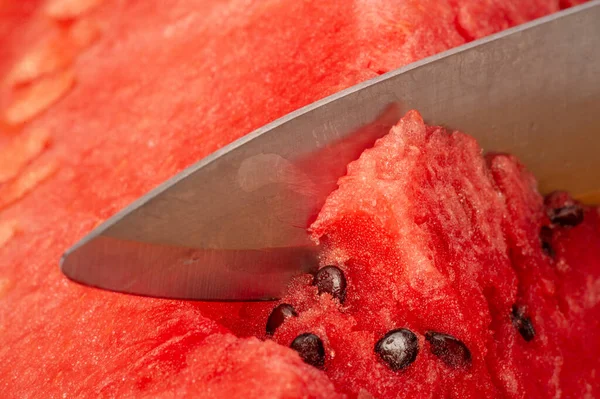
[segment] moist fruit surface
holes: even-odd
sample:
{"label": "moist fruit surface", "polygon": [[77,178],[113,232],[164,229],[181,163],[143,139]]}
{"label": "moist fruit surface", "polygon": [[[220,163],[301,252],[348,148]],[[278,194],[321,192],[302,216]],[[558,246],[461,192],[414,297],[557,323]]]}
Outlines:
{"label": "moist fruit surface", "polygon": [[[544,243],[554,252],[553,270],[531,248],[540,242],[524,219],[519,231],[503,225],[510,239],[512,274],[498,266],[492,279],[499,284],[481,294],[477,291],[482,281],[478,267],[453,277],[465,292],[460,295],[436,282],[449,280],[459,248],[446,249],[449,264],[439,261],[440,268],[419,268],[414,280],[416,299],[407,296],[407,305],[423,297],[426,314],[407,316],[378,313],[354,320],[338,309],[357,305],[356,290],[372,289],[374,298],[363,303],[372,310],[381,282],[403,278],[378,272],[357,286],[355,275],[347,274],[344,304],[322,292],[316,304],[293,305],[298,315],[273,324],[276,342],[261,343],[250,335],[263,338],[273,303],[200,303],[149,299],[103,292],[69,283],[60,273],[57,263],[63,251],[116,211],[178,171],[255,128],[315,100],[418,59],[575,4],[564,0],[325,1],[167,0],[24,0],[0,2],[0,360],[0,396],[9,398],[114,397],[232,397],[333,397],[344,392],[363,395],[390,390],[384,383],[377,392],[360,372],[343,384],[331,364],[331,345],[321,328],[291,336],[294,323],[306,326],[328,306],[339,331],[348,331],[347,352],[339,351],[336,359],[359,359],[345,368],[354,369],[370,351],[376,379],[397,378],[374,353],[374,343],[392,328],[398,317],[416,318],[408,328],[419,340],[417,359],[400,372],[416,376],[404,387],[409,393],[423,377],[417,371],[430,372],[421,392],[440,392],[433,379],[446,374],[461,387],[471,383],[467,374],[447,369],[440,357],[433,355],[419,320],[440,319],[426,328],[458,338],[471,352],[474,370],[483,370],[484,351],[491,352],[490,365],[504,364],[504,373],[490,372],[473,390],[510,389],[548,395],[564,389],[564,381],[578,381],[582,390],[598,386],[592,365],[599,348],[592,327],[597,321],[597,253],[598,215],[585,207],[583,222],[573,228],[552,227]],[[539,200],[528,180],[519,180],[509,158],[496,159],[495,181],[511,204],[487,215],[494,221],[506,207],[517,224],[523,217],[520,212]],[[307,332],[320,337],[325,354],[324,372],[304,363],[289,346],[296,335]],[[477,318],[478,312],[510,318],[513,304],[519,307],[514,321],[531,320],[535,338],[526,343],[504,319]],[[533,381],[519,378],[519,363],[527,361],[542,376],[552,375],[551,392],[536,393]],[[499,239],[471,260],[479,266],[488,256],[491,268],[510,262],[498,249],[501,233],[494,229],[488,235]],[[544,343],[547,332],[567,320],[573,327],[557,348]],[[446,247],[443,225],[433,225],[426,230],[432,246]],[[538,308],[537,296],[552,292],[565,319],[554,320],[553,301]],[[497,338],[484,339],[477,331],[488,323],[502,327]],[[319,291],[313,276],[306,276],[299,290]],[[365,243],[371,245],[396,227],[388,225]],[[517,280],[516,302],[507,306],[503,293],[512,291]],[[348,227],[370,228],[369,214]],[[473,296],[473,308],[464,307],[459,300]],[[442,301],[426,295],[439,287]],[[351,264],[331,263],[345,272]],[[547,355],[529,347],[549,348]],[[456,305],[461,314],[446,313]],[[427,213],[414,219],[426,223]],[[410,245],[403,251],[415,254]]]}
{"label": "moist fruit surface", "polygon": [[[600,316],[598,297],[600,234],[597,208],[585,207],[562,191],[543,197],[537,192],[535,180],[514,157],[500,154],[485,157],[473,137],[425,124],[418,113],[412,110],[383,138],[348,166],[348,175],[339,180],[339,189],[331,195],[311,229],[314,238],[326,248],[316,279],[323,270],[337,269],[347,284],[345,299],[310,284],[311,275],[298,276],[282,301],[293,306],[298,315],[288,319],[277,328],[273,339],[285,346],[298,335],[309,332],[323,341],[326,353],[323,369],[340,390],[351,395],[364,389],[377,398],[418,397],[477,398],[486,397],[581,397],[598,395],[596,373],[600,363],[589,351],[595,344],[579,355],[578,377],[565,369],[565,364],[577,357],[574,347],[586,344],[573,331],[585,331],[591,340],[600,323],[587,316]],[[562,238],[586,229],[588,246],[566,261]],[[585,270],[587,283],[562,289],[572,272],[578,275]]]}

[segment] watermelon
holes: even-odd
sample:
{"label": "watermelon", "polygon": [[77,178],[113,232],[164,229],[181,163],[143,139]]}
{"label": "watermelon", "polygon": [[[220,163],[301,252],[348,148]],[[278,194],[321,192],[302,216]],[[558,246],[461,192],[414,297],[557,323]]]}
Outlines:
{"label": "watermelon", "polygon": [[[315,274],[296,277],[282,303],[294,309],[295,314],[282,320],[273,333],[274,340],[286,346],[307,332],[323,343],[323,355],[318,364],[342,392],[352,395],[363,390],[377,398],[418,397],[471,398],[492,397],[594,397],[600,393],[596,371],[600,366],[595,335],[600,325],[598,286],[600,279],[600,222],[598,208],[585,207],[563,192],[552,193],[544,200],[536,190],[536,181],[514,157],[498,154],[485,157],[474,139],[464,134],[426,125],[416,111],[409,112],[388,134],[348,166],[348,175],[340,180],[338,190],[331,194],[311,229],[314,239],[326,247],[321,260],[323,267]],[[567,255],[567,236],[584,234],[586,245]],[[309,364],[313,364],[306,348],[300,349]],[[572,278],[578,282],[565,287]]]}
{"label": "watermelon", "polygon": [[[334,207],[341,195],[333,194],[312,232],[317,239],[332,242],[324,259],[345,274],[345,296],[327,294],[342,286],[339,273],[324,273],[315,287],[312,276],[298,276],[285,298],[297,310],[274,321],[272,339],[266,340],[266,326],[275,303],[209,303],[148,299],[99,291],[68,282],[57,267],[63,251],[116,211],[186,166],[263,124],[322,97],[421,58],[575,4],[564,0],[424,0],[320,2],[281,0],[262,2],[235,0],[204,1],[28,0],[0,2],[0,347],[0,397],[232,397],[326,397],[415,394],[419,396],[473,394],[535,395],[545,388],[529,376],[553,383],[541,396],[595,394],[597,348],[592,331],[597,319],[598,215],[586,207],[583,222],[575,227],[556,227],[546,214],[527,174],[511,158],[496,158],[487,167],[475,155],[475,144],[450,142],[451,157],[438,162],[462,162],[465,174],[473,177],[472,204],[491,201],[465,224],[475,243],[464,263],[458,262],[458,248],[468,245],[457,224],[451,228],[431,216],[434,209],[447,209],[432,199],[432,189],[450,195],[441,177],[452,177],[457,169],[432,168],[441,178],[422,188],[416,185],[425,175],[401,182],[424,205],[411,211],[403,198],[388,211],[364,208],[363,217],[345,221],[335,218],[357,204],[352,197]],[[426,263],[414,268],[414,286],[399,306],[413,312],[393,315],[386,300],[375,314],[368,311],[385,292],[399,299],[407,274],[392,275],[384,264],[371,266],[376,259],[403,262],[412,256]],[[412,212],[421,227],[403,252],[387,250],[376,239],[399,237],[394,222],[402,213]],[[544,253],[533,252],[533,214],[548,222]],[[389,337],[408,348],[402,356],[393,353],[394,343],[375,344],[393,329],[402,330]],[[359,236],[368,238],[355,266],[347,256]],[[425,245],[432,245],[437,261],[427,267]],[[536,335],[528,342],[514,331],[527,331],[530,323]],[[463,357],[443,355],[451,347],[462,348]],[[376,284],[375,274],[398,284]],[[375,230],[374,219],[385,221],[384,230]],[[422,126],[414,114],[405,123]],[[355,314],[347,310],[359,304],[366,307]],[[368,195],[361,207],[380,199]],[[444,240],[457,234],[455,248]],[[367,366],[377,373],[366,378]],[[419,350],[413,359],[415,339]],[[461,299],[471,297],[468,307]]]}

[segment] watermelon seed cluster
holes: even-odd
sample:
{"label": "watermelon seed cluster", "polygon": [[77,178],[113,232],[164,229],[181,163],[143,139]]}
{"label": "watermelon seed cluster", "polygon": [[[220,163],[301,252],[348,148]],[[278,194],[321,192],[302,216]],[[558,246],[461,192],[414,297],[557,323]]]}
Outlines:
{"label": "watermelon seed cluster", "polygon": [[[545,198],[546,214],[550,225],[541,226],[539,235],[543,251],[553,259],[556,255],[552,244],[553,232],[556,227],[573,227],[583,222],[583,207],[566,192],[553,192]],[[393,371],[400,371],[410,366],[416,359],[420,350],[418,337],[414,332],[406,328],[397,328],[389,331],[377,341],[374,347],[375,354]],[[424,336],[429,345],[430,352],[450,368],[469,368],[472,363],[472,355],[465,343],[451,335],[436,331],[426,331]],[[315,273],[312,283],[317,289],[319,295],[326,293],[341,303],[346,300],[347,282],[344,272],[337,266],[329,265],[321,268]],[[306,332],[297,336],[290,345],[306,363],[321,369],[325,367],[325,349],[322,339],[312,332]],[[527,314],[525,307],[514,304],[510,316],[513,326],[527,343],[535,339],[536,332],[531,319]],[[271,337],[283,323],[290,318],[299,316],[292,304],[282,303],[273,309],[267,321],[266,334]]]}
{"label": "watermelon seed cluster", "polygon": [[584,210],[581,204],[572,198],[569,193],[562,191],[555,191],[546,196],[544,201],[546,208],[546,213],[552,224],[565,227],[573,227],[579,225],[584,220]]}
{"label": "watermelon seed cluster", "polygon": [[[312,285],[316,287],[319,294],[327,293],[337,300],[341,303],[345,302],[347,283],[343,270],[336,266],[325,266],[317,271],[313,279]],[[308,332],[298,335],[292,342],[290,347],[295,350],[306,363],[318,368],[324,368],[325,356],[324,345],[321,339],[313,333]],[[287,319],[299,316],[291,304],[282,303],[273,309],[267,321],[266,332],[267,336],[272,336],[275,332]]]}
{"label": "watermelon seed cluster", "polygon": [[[411,330],[404,328],[389,330],[375,345],[374,351],[392,370],[397,371],[404,369],[415,361],[419,352],[419,344],[417,336]],[[427,331],[424,338],[430,343],[430,351],[447,365],[452,368],[467,367],[471,365],[471,354],[465,343],[450,335],[438,332]],[[311,285],[316,286],[319,294],[327,293],[343,304],[346,297],[347,283],[344,272],[338,267],[330,265],[317,270]],[[323,341],[311,331],[298,335],[292,342],[290,347],[295,350],[306,363],[318,368],[323,368],[325,363],[325,353]],[[282,303],[273,309],[267,320],[266,331],[267,336],[272,336],[283,323],[290,318],[299,316],[292,304]]]}
{"label": "watermelon seed cluster", "polygon": [[544,200],[544,204],[546,208],[546,216],[550,222],[550,226],[542,226],[540,232],[540,239],[542,248],[545,253],[552,258],[556,257],[555,251],[552,245],[553,232],[555,227],[573,227],[582,223],[584,218],[584,210],[582,205],[571,197],[569,193],[562,191],[556,191],[547,195]]}

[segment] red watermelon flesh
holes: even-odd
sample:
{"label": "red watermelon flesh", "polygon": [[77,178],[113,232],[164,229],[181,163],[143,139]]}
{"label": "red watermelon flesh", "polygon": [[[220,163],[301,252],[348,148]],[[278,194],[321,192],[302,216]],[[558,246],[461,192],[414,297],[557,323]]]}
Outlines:
{"label": "red watermelon flesh", "polygon": [[[325,350],[324,370],[342,391],[352,394],[364,389],[377,398],[418,397],[476,398],[487,397],[593,397],[598,394],[596,371],[600,366],[596,332],[600,328],[598,298],[600,231],[598,209],[586,208],[584,222],[573,228],[550,224],[542,198],[537,192],[535,179],[512,156],[496,155],[485,158],[474,139],[461,133],[425,125],[418,112],[410,111],[389,133],[348,167],[348,175],[339,181],[339,188],[328,199],[312,229],[313,236],[327,248],[321,264],[341,267],[347,282],[345,297],[329,291],[321,295],[312,275],[297,277],[283,302],[293,306],[298,316],[289,318],[275,331],[274,340],[288,346],[299,334],[310,332],[322,339]],[[396,370],[374,350],[377,341],[392,329],[408,329],[418,338],[418,356],[402,370]],[[435,352],[426,335],[431,332],[448,334],[465,344],[471,354],[466,367],[455,367]],[[566,256],[564,239],[582,230],[584,246]],[[543,226],[552,231],[553,257],[545,252],[539,236]]]}
{"label": "red watermelon flesh", "polygon": [[[0,256],[0,397],[81,397],[202,395],[216,397],[256,388],[246,393],[250,397],[330,397],[335,396],[325,374],[299,362],[299,357],[289,349],[225,335],[228,330],[239,336],[262,335],[272,304],[224,304],[153,300],[91,290],[66,281],[56,266],[62,252],[105,218],[174,173],[225,144],[287,112],[353,84],[428,55],[571,5],[557,0],[505,1],[498,0],[361,2],[241,1],[157,1],[24,0],[0,2]],[[594,262],[561,279],[556,288],[566,303],[584,303],[589,294],[581,286],[594,288]],[[573,381],[591,368],[575,362],[584,351],[573,342],[576,356],[565,361],[562,375],[572,371]],[[595,320],[593,300],[572,315],[582,327]],[[553,237],[558,256],[578,243],[562,246],[562,236]],[[329,372],[339,391],[359,386],[358,382],[345,385]],[[283,364],[277,378],[265,379],[273,364]],[[340,320],[340,327],[351,328],[349,322]],[[223,362],[223,368],[203,370]],[[269,381],[269,386],[256,385],[256,381]],[[481,390],[491,389],[484,380]]]}

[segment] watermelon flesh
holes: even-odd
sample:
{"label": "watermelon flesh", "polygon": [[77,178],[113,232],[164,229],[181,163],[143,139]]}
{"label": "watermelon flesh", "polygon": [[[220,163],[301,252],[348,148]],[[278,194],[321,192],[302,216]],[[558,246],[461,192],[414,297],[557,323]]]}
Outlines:
{"label": "watermelon flesh", "polygon": [[[501,159],[487,166],[456,143],[450,163],[465,158],[465,174],[473,177],[473,203],[491,202],[484,207],[488,220],[479,214],[463,226],[476,237],[476,226],[488,226],[482,239],[493,240],[466,252],[472,258],[459,260],[459,248],[445,248],[445,233],[466,241],[458,226],[432,216],[434,209],[447,209],[431,199],[433,189],[447,194],[441,179],[426,189],[405,183],[411,197],[426,200],[422,215],[413,215],[423,228],[393,223],[402,212],[411,212],[404,198],[388,213],[369,208],[365,196],[363,218],[335,223],[335,209],[328,204],[313,231],[316,237],[333,243],[326,259],[344,269],[348,283],[344,305],[311,287],[312,276],[299,276],[284,300],[295,303],[299,317],[288,319],[273,335],[274,342],[259,342],[274,303],[200,303],[140,298],[92,290],[66,281],[56,266],[62,252],[110,215],[179,170],[246,133],[290,111],[356,83],[440,51],[572,5],[559,0],[499,1],[296,2],[190,1],[156,1],[132,2],[75,0],[0,2],[0,359],[0,397],[163,397],[182,396],[207,397],[283,397],[392,396],[413,392],[419,397],[468,394],[536,395],[552,380],[542,397],[595,395],[598,348],[594,339],[598,293],[598,210],[587,209],[583,223],[571,229],[552,229],[553,263],[522,246],[533,245],[533,223],[523,219],[520,228],[496,224],[510,211],[515,220],[541,212],[531,205],[540,201],[528,177],[509,172],[515,164]],[[405,286],[384,285],[369,275],[370,259],[405,262],[415,255],[415,287],[393,314],[387,304],[373,313],[377,288],[397,299]],[[421,347],[414,363],[394,373],[372,355],[375,342],[391,328],[410,328]],[[453,335],[469,348],[472,363],[466,374],[449,368],[431,353],[424,334],[430,330]],[[314,332],[323,341],[325,353],[323,371],[303,363],[297,353],[287,348],[299,333]],[[516,303],[532,321],[536,335],[530,342],[521,342],[510,316]],[[399,227],[415,233],[404,250],[387,251],[375,238],[387,239]],[[361,234],[373,255],[347,252]],[[407,275],[386,275],[384,265],[371,272],[402,284]],[[375,216],[390,224],[383,231],[370,230]],[[350,196],[338,209],[339,214],[354,206]],[[356,314],[343,309],[360,304],[366,309]],[[441,290],[439,302],[429,294],[436,286]],[[426,245],[437,260],[427,262]],[[362,261],[356,268],[348,253]],[[453,176],[436,167],[430,172]],[[365,376],[367,366],[378,374]],[[505,194],[492,196],[489,188]],[[479,329],[490,327],[488,337]],[[343,222],[349,229],[343,239]],[[461,298],[471,296],[467,307]]]}
{"label": "watermelon flesh", "polygon": [[[417,111],[409,112],[388,134],[348,166],[348,175],[340,180],[339,189],[330,196],[311,230],[314,238],[326,247],[321,264],[341,267],[348,283],[344,299],[320,291],[312,276],[299,276],[282,302],[292,305],[299,316],[286,319],[273,335],[276,341],[286,346],[298,335],[309,331],[325,342],[325,371],[342,391],[351,395],[364,389],[375,397],[438,397],[461,398],[501,397],[581,397],[598,395],[596,371],[600,363],[580,336],[593,341],[600,317],[597,294],[600,263],[597,257],[600,246],[598,209],[586,208],[584,223],[573,228],[550,224],[534,178],[510,155],[490,155],[486,160],[474,139],[461,133],[425,125]],[[418,356],[404,368],[397,371],[374,350],[379,339],[394,329],[409,329],[418,339]],[[431,333],[450,335],[467,346],[468,354],[452,348],[450,355],[437,353]],[[563,238],[585,228],[587,247],[565,259]],[[557,251],[554,257],[546,254],[539,237],[543,225],[552,231],[551,247]],[[576,374],[566,370],[565,363],[576,362],[578,348],[588,347],[587,362],[579,356]],[[570,300],[559,294],[575,269],[579,282],[566,288]]]}

